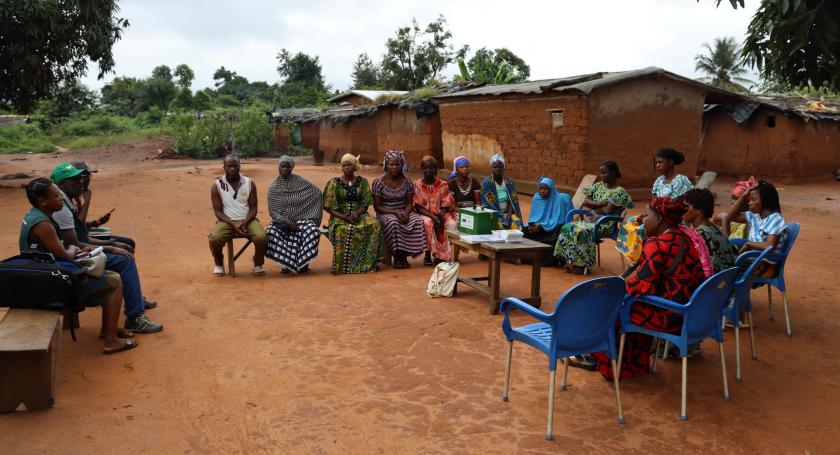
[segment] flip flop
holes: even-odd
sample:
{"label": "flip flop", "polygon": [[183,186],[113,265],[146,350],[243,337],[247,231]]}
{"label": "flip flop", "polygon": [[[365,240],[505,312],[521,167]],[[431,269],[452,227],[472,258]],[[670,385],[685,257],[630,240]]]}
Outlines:
{"label": "flip flop", "polygon": [[133,349],[137,347],[138,343],[132,340],[124,340],[123,344],[120,348],[112,349],[104,349],[102,354],[109,355],[116,353]]}
{"label": "flip flop", "polygon": [[589,355],[585,355],[581,356],[575,356],[574,359],[576,360],[569,359],[569,366],[579,368],[590,371],[595,371],[597,368],[597,361]]}
{"label": "flip flop", "polygon": [[[117,337],[123,339],[133,338],[135,336],[134,333],[123,328],[118,328],[117,331]],[[105,339],[104,335],[99,334],[98,338],[101,339]]]}

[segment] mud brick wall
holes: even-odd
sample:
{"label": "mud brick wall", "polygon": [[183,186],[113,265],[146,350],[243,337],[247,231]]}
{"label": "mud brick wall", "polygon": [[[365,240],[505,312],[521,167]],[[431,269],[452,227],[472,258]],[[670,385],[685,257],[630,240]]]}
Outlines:
{"label": "mud brick wall", "polygon": [[369,117],[358,117],[345,122],[338,122],[334,125],[329,118],[324,119],[319,122],[319,148],[325,151],[325,161],[337,161],[345,153],[352,153],[360,156],[361,161],[365,164],[374,164],[379,162],[377,143],[377,131],[375,118]]}
{"label": "mud brick wall", "polygon": [[[489,158],[496,153],[502,153],[506,158],[508,175],[519,181],[535,182],[542,176],[549,176],[561,187],[576,188],[587,167],[584,162],[584,151],[587,145],[588,109],[584,95],[570,95],[545,94],[541,95],[514,95],[440,99],[443,156],[447,167],[451,166],[452,159],[459,155],[466,155],[472,162],[473,172],[478,175],[487,175],[489,171]],[[553,126],[551,110],[563,109],[563,126]]]}
{"label": "mud brick wall", "polygon": [[299,125],[301,132],[301,145],[311,150],[319,150],[320,126],[320,122],[309,122],[307,123],[300,123]]}
{"label": "mud brick wall", "polygon": [[746,122],[740,125],[724,111],[712,112],[706,116],[704,128],[705,132],[702,145],[700,168],[739,178],[752,175],[764,179],[789,182],[811,177],[830,177],[834,169],[840,167],[840,122],[805,120],[797,116],[789,115],[768,107],[761,107]]}
{"label": "mud brick wall", "polygon": [[655,78],[632,81],[594,91],[589,98],[589,147],[586,154],[586,173],[597,175],[600,164],[608,160],[617,161],[622,174],[620,184],[629,190],[646,190],[648,195],[654,180],[658,177],[653,166],[653,157],[656,151],[664,147],[672,147],[684,153],[687,160],[677,168],[678,172],[692,178],[696,175],[705,92],[701,89],[663,78]]}
{"label": "mud brick wall", "polygon": [[378,153],[380,162],[388,150],[399,150],[404,151],[409,168],[413,171],[419,171],[421,158],[426,155],[434,156],[441,164],[443,160],[441,145],[441,129],[439,113],[418,119],[414,109],[402,108],[389,106],[379,109],[376,114]]}
{"label": "mud brick wall", "polygon": [[284,124],[280,123],[274,123],[274,144],[275,150],[283,151],[287,150],[290,144],[290,134],[288,126]]}

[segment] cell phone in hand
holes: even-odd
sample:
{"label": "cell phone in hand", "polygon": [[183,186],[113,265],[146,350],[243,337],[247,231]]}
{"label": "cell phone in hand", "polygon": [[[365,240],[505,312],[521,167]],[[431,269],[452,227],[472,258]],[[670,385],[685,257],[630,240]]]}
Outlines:
{"label": "cell phone in hand", "polygon": [[90,252],[90,257],[95,256],[102,253],[104,249],[104,248],[100,246],[94,249]]}

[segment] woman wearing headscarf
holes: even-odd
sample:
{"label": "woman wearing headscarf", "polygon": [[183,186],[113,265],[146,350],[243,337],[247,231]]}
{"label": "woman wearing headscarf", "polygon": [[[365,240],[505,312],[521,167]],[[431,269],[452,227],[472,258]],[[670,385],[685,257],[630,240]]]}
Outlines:
{"label": "woman wearing headscarf", "polygon": [[[683,153],[675,149],[666,147],[657,151],[654,157],[654,164],[656,171],[660,174],[652,186],[652,197],[667,197],[673,199],[678,198],[694,187],[689,178],[676,172],[676,166],[684,162],[685,158]],[[630,216],[620,228],[616,244],[617,250],[628,258],[631,263],[638,259],[646,234],[643,227],[643,219]]]}
{"label": "woman wearing headscarf", "polygon": [[414,199],[415,209],[421,216],[428,248],[424,258],[424,265],[433,265],[432,255],[438,262],[451,260],[451,249],[446,233],[446,229],[457,229],[457,213],[455,209],[455,201],[446,182],[437,177],[438,169],[437,160],[431,156],[424,156],[421,162],[422,177],[414,182]]}
{"label": "woman wearing headscarf", "polygon": [[368,214],[367,210],[373,203],[369,182],[363,177],[354,174],[360,169],[359,157],[346,153],[341,159],[342,175],[333,178],[327,183],[323,196],[324,210],[330,214],[328,237],[333,246],[332,274],[365,273],[378,270],[378,265],[382,258],[382,238],[379,224],[376,219]]}
{"label": "woman wearing headscarf", "polygon": [[481,204],[480,198],[481,186],[477,179],[470,177],[470,162],[468,158],[464,156],[458,156],[453,161],[453,171],[448,178],[449,191],[453,194],[454,199],[458,207],[475,207]]}
{"label": "woman wearing headscarf", "polygon": [[384,155],[383,166],[384,173],[373,181],[372,188],[373,202],[387,248],[394,258],[394,268],[402,269],[410,267],[407,256],[415,257],[424,252],[427,248],[422,219],[414,210],[414,186],[407,176],[407,166],[403,153],[399,151],[389,151]]}
{"label": "woman wearing headscarf", "polygon": [[565,262],[570,267],[569,271],[576,274],[587,274],[589,268],[594,264],[596,256],[596,237],[603,237],[612,233],[617,229],[616,222],[603,223],[598,228],[600,232],[595,232],[595,225],[600,217],[608,215],[620,215],[624,210],[635,207],[629,194],[626,190],[617,183],[621,175],[618,165],[613,161],[605,161],[600,168],[600,181],[589,187],[582,189],[585,196],[581,208],[590,210],[581,220],[566,224],[561,230],[555,246],[554,254],[561,262]]}
{"label": "woman wearing headscarf", "polygon": [[[644,223],[648,238],[644,244],[636,273],[625,281],[627,293],[637,297],[648,295],[657,296],[679,303],[687,303],[695,291],[707,276],[695,241],[688,233],[694,229],[680,226],[686,209],[683,200],[655,197],[647,207]],[[652,337],[648,335],[633,333],[626,336],[620,378],[631,378],[645,375],[649,372]],[[636,301],[631,308],[631,322],[653,330],[679,334],[683,321],[682,315]],[[612,380],[612,371],[609,358],[602,353],[596,353],[597,368],[605,378]]]}
{"label": "woman wearing headscarf", "polygon": [[542,243],[554,245],[561,228],[565,221],[566,215],[573,207],[571,199],[567,194],[557,191],[554,181],[547,177],[541,177],[537,183],[538,191],[533,197],[530,214],[524,234],[526,238]]}
{"label": "woman wearing headscarf", "polygon": [[322,218],[322,192],[310,182],[301,176],[292,174],[294,160],[285,154],[279,160],[279,174],[268,190],[268,210],[273,221],[266,231],[268,242],[267,256],[281,265],[283,273],[300,273],[309,271],[309,263],[317,256],[320,237],[319,225]]}
{"label": "woman wearing headscarf", "polygon": [[497,211],[498,215],[498,225],[500,229],[522,229],[522,217],[514,181],[504,175],[505,165],[504,157],[500,154],[494,154],[490,160],[491,174],[482,181],[481,202],[484,207]]}

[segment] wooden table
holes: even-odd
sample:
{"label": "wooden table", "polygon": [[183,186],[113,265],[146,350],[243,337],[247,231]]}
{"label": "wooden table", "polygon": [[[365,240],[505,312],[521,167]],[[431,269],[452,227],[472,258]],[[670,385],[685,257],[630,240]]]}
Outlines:
{"label": "wooden table", "polygon": [[[500,295],[500,271],[502,261],[506,260],[523,259],[530,260],[532,268],[531,291],[530,297],[520,299],[537,308],[541,307],[540,286],[541,260],[552,250],[552,246],[527,239],[514,243],[485,243],[471,244],[461,240],[459,232],[450,230],[446,232],[453,249],[453,260],[458,261],[460,250],[476,252],[481,255],[488,257],[488,275],[480,277],[458,277],[457,282],[465,284],[488,295],[490,300],[489,310],[491,314],[498,314],[500,302],[505,296]],[[480,282],[487,281],[487,285]],[[457,283],[455,290],[457,294]]]}

